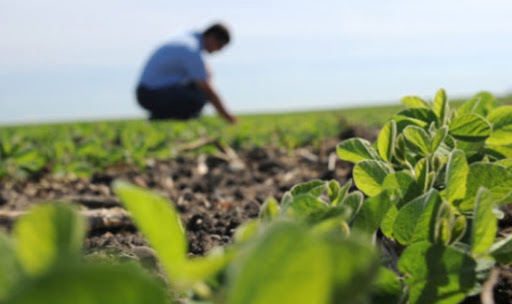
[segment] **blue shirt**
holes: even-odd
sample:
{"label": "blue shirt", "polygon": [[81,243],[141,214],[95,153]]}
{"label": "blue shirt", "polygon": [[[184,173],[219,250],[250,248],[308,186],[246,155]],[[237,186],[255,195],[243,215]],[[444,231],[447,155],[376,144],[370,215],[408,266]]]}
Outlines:
{"label": "blue shirt", "polygon": [[207,74],[204,60],[202,54],[202,37],[201,33],[196,32],[192,33],[187,33],[176,37],[166,44],[157,49],[148,60],[140,78],[139,85],[143,85],[150,89],[157,89],[198,80],[207,80]]}

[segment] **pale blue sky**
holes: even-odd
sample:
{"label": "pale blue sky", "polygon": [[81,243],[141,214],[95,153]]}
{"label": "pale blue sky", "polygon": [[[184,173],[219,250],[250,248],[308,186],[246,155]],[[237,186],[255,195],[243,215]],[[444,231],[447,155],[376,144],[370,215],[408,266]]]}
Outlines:
{"label": "pale blue sky", "polygon": [[64,120],[143,117],[144,113],[136,104],[133,93],[141,68],[153,49],[176,31],[187,29],[202,29],[212,21],[223,20],[230,26],[234,36],[233,43],[223,51],[207,58],[214,71],[215,83],[228,108],[235,113],[261,112],[321,108],[339,108],[397,102],[403,95],[414,94],[430,99],[438,88],[444,87],[450,96],[469,96],[481,90],[488,90],[498,95],[512,92],[512,1],[504,0],[356,1],[325,0],[313,1],[292,0],[224,1],[190,1],[77,0],[73,1],[53,0],[0,0],[0,124]]}

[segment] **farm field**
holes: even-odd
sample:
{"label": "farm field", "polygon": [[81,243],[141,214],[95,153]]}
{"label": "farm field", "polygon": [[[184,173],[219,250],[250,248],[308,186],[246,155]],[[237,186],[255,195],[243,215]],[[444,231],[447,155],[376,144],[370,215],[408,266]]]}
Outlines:
{"label": "farm field", "polygon": [[[122,264],[128,261],[140,263],[172,286],[175,300],[187,303],[271,303],[263,280],[273,273],[254,260],[276,258],[274,268],[283,270],[285,279],[274,279],[277,288],[304,286],[303,303],[339,303],[339,299],[349,298],[358,303],[480,303],[485,296],[493,298],[496,303],[512,303],[512,241],[512,209],[509,204],[512,188],[506,177],[512,174],[510,156],[511,97],[494,100],[491,95],[481,94],[466,102],[456,101],[448,105],[444,91],[439,91],[431,104],[412,97],[395,106],[315,112],[241,116],[241,124],[229,127],[213,116],[193,122],[147,122],[142,120],[0,127],[0,225],[16,238],[28,237],[21,227],[32,225],[25,213],[49,200],[73,202],[79,207],[74,212],[87,218],[87,231],[80,247],[81,259]],[[140,206],[162,198],[172,201],[158,213],[177,212],[183,224],[183,237],[170,223]],[[205,257],[205,266],[194,268],[194,279],[179,267]],[[158,238],[163,235],[184,252],[163,254],[167,247]],[[219,248],[228,248],[217,263],[208,253]],[[330,263],[310,262],[325,256],[324,249],[332,254]],[[311,277],[299,278],[297,267],[320,283],[311,284]],[[303,255],[277,250],[279,246],[301,251]],[[283,295],[279,303],[292,303],[294,296]],[[0,303],[9,297],[7,289],[0,289]],[[13,293],[13,303],[31,303]],[[260,279],[246,275],[251,269],[260,274]],[[340,273],[326,274],[321,271],[333,267]],[[417,257],[432,255],[423,265]],[[434,269],[432,274],[423,273],[422,267]],[[423,232],[417,221],[433,231]],[[258,290],[254,295],[243,292],[251,288]],[[353,292],[355,283],[363,291]],[[0,283],[6,277],[0,269]],[[229,284],[223,288],[224,275]],[[146,222],[159,223],[151,228]],[[35,287],[34,296],[42,292]],[[343,251],[350,244],[352,251]]]}

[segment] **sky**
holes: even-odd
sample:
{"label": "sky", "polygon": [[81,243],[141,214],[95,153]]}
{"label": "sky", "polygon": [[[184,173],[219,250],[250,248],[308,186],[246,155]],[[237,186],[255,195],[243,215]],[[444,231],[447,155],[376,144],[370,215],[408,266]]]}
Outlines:
{"label": "sky", "polygon": [[[135,102],[134,90],[144,64],[151,52],[177,31],[203,29],[212,22],[223,21],[229,26],[233,37],[232,43],[220,52],[204,57],[213,69],[214,84],[228,109],[236,114],[368,106],[396,103],[405,95],[417,95],[430,100],[439,88],[445,88],[449,97],[468,97],[484,90],[500,95],[512,93],[512,0],[444,0],[416,1],[394,0],[383,1],[371,0],[347,1],[339,0],[295,1],[287,0],[222,0],[216,1],[194,0],[183,1],[83,0],[20,0],[14,1],[0,0],[0,125],[60,121],[97,120],[115,118],[143,118],[146,114]],[[211,106],[205,113],[213,113]]]}

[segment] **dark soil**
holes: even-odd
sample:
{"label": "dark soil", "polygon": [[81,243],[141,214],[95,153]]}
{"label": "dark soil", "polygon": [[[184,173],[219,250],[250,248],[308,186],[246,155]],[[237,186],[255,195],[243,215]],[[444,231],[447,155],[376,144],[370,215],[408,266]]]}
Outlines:
{"label": "dark soil", "polygon": [[[202,255],[214,247],[229,244],[235,228],[245,221],[258,216],[260,206],[270,197],[280,200],[284,193],[296,184],[314,179],[330,180],[335,178],[341,185],[351,178],[352,164],[340,160],[336,153],[336,145],[343,139],[351,137],[363,137],[372,141],[376,139],[376,132],[355,128],[346,131],[338,137],[323,141],[320,145],[302,147],[292,151],[267,147],[235,152],[231,150],[208,156],[186,157],[170,160],[151,161],[144,172],[131,166],[117,166],[96,174],[91,179],[56,178],[46,173],[27,181],[6,181],[0,184],[0,226],[12,227],[12,221],[4,214],[15,214],[43,201],[52,200],[72,201],[79,204],[84,212],[98,211],[102,214],[118,214],[123,211],[111,188],[112,180],[123,179],[158,192],[169,198],[176,206],[186,227],[190,255]],[[154,258],[144,239],[129,220],[111,223],[104,218],[89,220],[92,225],[84,246],[89,253],[108,252],[150,263],[155,263]],[[498,303],[512,303],[512,270],[508,267],[501,267],[499,283],[495,285],[494,292]],[[512,208],[508,208],[506,219],[500,220],[500,233],[512,233]],[[478,298],[471,298],[464,303],[479,303]]]}

